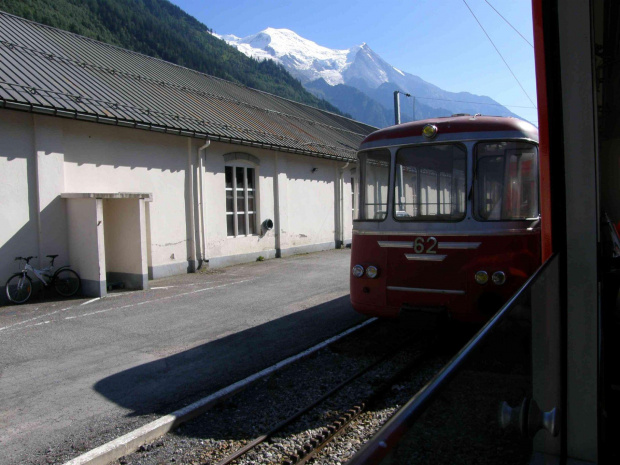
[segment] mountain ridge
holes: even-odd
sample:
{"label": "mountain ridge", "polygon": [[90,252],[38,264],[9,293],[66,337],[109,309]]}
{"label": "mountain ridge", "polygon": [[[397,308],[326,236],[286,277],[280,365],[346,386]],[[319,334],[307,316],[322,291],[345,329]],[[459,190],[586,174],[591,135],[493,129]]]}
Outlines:
{"label": "mountain ridge", "polygon": [[[330,49],[302,37],[289,29],[268,28],[255,34],[242,38],[231,35],[215,35],[249,56],[262,61],[271,60],[285,68],[310,91],[343,108],[356,119],[371,124],[384,120],[386,112],[393,114],[393,94],[395,90],[415,96],[415,103],[405,100],[401,101],[402,121],[462,113],[520,117],[489,97],[473,94],[465,91],[459,92],[446,91],[420,77],[396,68],[387,62],[366,43],[345,49]],[[317,79],[322,79],[332,87],[343,85],[357,90],[376,103],[344,101],[342,94],[326,88]],[[359,95],[347,89],[348,96]],[[406,111],[410,105],[412,111]]]}

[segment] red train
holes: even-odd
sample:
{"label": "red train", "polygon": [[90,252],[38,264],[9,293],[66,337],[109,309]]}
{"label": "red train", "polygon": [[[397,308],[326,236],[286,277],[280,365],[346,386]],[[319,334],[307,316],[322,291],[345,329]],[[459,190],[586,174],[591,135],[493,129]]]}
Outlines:
{"label": "red train", "polygon": [[352,305],[358,312],[374,316],[395,317],[404,312],[448,313],[452,318],[462,321],[483,321],[493,314],[526,280],[541,265],[541,234],[540,229],[538,131],[533,125],[515,118],[457,115],[402,124],[376,131],[364,140],[358,154],[358,168],[351,262],[350,292]]}

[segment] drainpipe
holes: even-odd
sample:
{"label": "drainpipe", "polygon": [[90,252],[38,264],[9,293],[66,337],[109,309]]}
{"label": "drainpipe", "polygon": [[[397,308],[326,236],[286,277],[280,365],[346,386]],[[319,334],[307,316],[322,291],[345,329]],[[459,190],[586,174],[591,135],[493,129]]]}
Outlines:
{"label": "drainpipe", "polygon": [[204,145],[198,148],[199,170],[199,215],[201,243],[201,256],[198,268],[199,270],[206,258],[206,230],[204,218],[204,205],[203,182],[203,158],[201,154],[202,151],[207,149],[210,145],[211,141],[207,139]]}
{"label": "drainpipe", "polygon": [[280,203],[279,169],[278,156],[278,151],[276,151],[275,155],[274,194],[274,218],[275,240],[276,257],[279,258],[281,257],[281,249],[282,245],[281,240],[281,226]]}
{"label": "drainpipe", "polygon": [[187,171],[188,169],[189,210],[190,233],[188,238],[189,248],[189,272],[192,273],[196,271],[196,252],[195,229],[194,200],[194,184],[193,180],[194,174],[193,166],[192,139],[188,137],[188,164]]}
{"label": "drainpipe", "polygon": [[339,233],[340,237],[341,247],[344,246],[344,192],[343,194],[344,188],[344,172],[351,162],[347,162],[345,165],[340,168],[339,184],[340,198],[339,204],[340,212],[340,229]]}

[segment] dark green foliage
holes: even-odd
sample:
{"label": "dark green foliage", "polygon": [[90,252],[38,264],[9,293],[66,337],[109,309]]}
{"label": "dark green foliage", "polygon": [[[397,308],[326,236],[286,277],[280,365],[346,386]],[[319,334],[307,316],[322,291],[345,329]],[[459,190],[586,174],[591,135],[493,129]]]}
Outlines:
{"label": "dark green foliage", "polygon": [[166,0],[0,0],[0,10],[28,19],[161,59],[214,76],[339,114],[339,110],[327,102],[312,95],[280,65],[270,61],[258,61],[247,57],[223,41],[212,36],[208,27]]}

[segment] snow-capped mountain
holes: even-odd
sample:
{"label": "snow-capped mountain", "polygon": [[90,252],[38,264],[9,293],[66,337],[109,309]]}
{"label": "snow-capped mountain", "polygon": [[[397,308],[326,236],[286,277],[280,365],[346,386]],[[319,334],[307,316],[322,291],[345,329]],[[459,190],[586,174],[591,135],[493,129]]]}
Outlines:
{"label": "snow-capped mountain", "polygon": [[219,36],[248,56],[258,59],[271,59],[281,64],[292,74],[303,82],[309,82],[321,78],[331,85],[344,84],[342,72],[349,64],[348,60],[349,50],[334,50],[324,47],[301,37],[291,30],[268,28],[257,34],[242,38],[231,35]]}
{"label": "snow-capped mountain", "polygon": [[[415,110],[403,101],[402,121],[437,116],[444,116],[455,113],[479,113],[506,116],[517,116],[490,98],[464,92],[458,93],[447,92],[415,75],[399,70],[385,61],[365,43],[345,50],[329,49],[302,37],[288,29],[267,28],[259,33],[243,38],[232,35],[217,36],[247,55],[260,60],[269,59],[281,64],[294,76],[300,80],[308,90],[325,99],[357,119],[380,127],[390,124],[392,120],[393,92],[397,90],[416,96]],[[366,97],[360,99],[360,92]]]}
{"label": "snow-capped mountain", "polygon": [[292,74],[303,82],[309,82],[322,78],[330,85],[346,84],[350,80],[361,79],[374,88],[396,76],[405,77],[404,73],[390,65],[373,52],[366,43],[343,50],[329,49],[301,37],[293,31],[286,29],[267,28],[257,34],[242,38],[231,35],[218,36],[248,56],[258,59],[271,59],[283,65]]}

